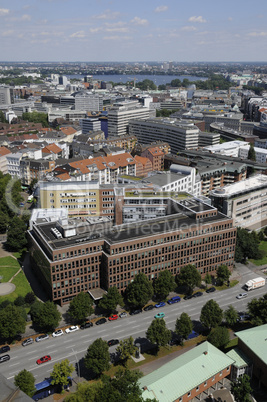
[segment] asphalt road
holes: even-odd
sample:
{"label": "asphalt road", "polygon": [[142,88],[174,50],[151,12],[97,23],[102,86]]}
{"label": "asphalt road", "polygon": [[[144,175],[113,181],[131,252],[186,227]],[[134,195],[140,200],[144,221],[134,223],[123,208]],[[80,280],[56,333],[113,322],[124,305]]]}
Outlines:
{"label": "asphalt road", "polygon": [[[78,363],[78,370],[82,365],[82,360],[89,345],[96,339],[100,337],[107,341],[111,339],[122,339],[130,337],[139,338],[145,338],[145,333],[156,313],[161,312],[165,313],[165,321],[168,328],[174,330],[176,320],[182,312],[186,312],[190,316],[192,320],[198,321],[200,316],[201,308],[209,299],[215,299],[223,310],[227,309],[229,305],[233,305],[238,311],[245,311],[248,302],[253,298],[258,298],[266,293],[266,286],[248,293],[248,297],[243,299],[237,299],[236,296],[244,291],[241,287],[246,281],[255,277],[255,273],[250,271],[245,274],[241,283],[234,287],[221,291],[217,291],[210,294],[204,293],[203,296],[174,304],[150,311],[141,313],[134,316],[130,316],[86,329],[63,335],[57,338],[51,337],[47,340],[29,345],[25,347],[18,345],[12,346],[9,353],[11,358],[9,361],[0,364],[0,372],[4,374],[7,378],[13,380],[15,375],[24,368],[33,373],[37,382],[42,381],[45,377],[49,377],[55,363],[63,360],[67,358],[74,366]],[[35,363],[37,359],[47,354],[51,355],[52,360],[39,366]],[[116,346],[110,347],[110,352],[115,352]]]}

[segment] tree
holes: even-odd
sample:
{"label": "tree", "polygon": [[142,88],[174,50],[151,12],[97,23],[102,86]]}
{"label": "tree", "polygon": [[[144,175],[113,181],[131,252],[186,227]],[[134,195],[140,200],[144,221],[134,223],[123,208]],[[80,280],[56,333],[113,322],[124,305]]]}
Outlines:
{"label": "tree", "polygon": [[250,142],[250,147],[248,153],[248,159],[254,161],[256,161],[256,153],[254,147],[255,146],[251,143]]}
{"label": "tree", "polygon": [[16,337],[17,335],[25,332],[26,322],[24,317],[22,316],[20,308],[12,304],[10,304],[0,310],[0,338],[4,339],[5,340],[11,339]]}
{"label": "tree", "polygon": [[16,387],[19,387],[19,389],[29,396],[32,397],[34,393],[36,390],[34,385],[35,383],[35,379],[32,373],[28,371],[25,369],[24,369],[18,373],[15,377],[14,379],[14,383]]}
{"label": "tree", "polygon": [[[110,384],[113,390],[117,391],[118,397],[118,401],[137,402],[142,402],[143,400],[142,395],[142,391],[138,384],[138,380],[143,376],[139,370],[131,370],[119,368],[115,375],[113,379],[111,379]],[[110,398],[105,401],[110,402]],[[107,392],[107,397],[109,394]]]}
{"label": "tree", "polygon": [[267,294],[264,295],[258,299],[254,298],[248,303],[248,310],[249,314],[251,317],[251,321],[253,325],[259,325],[266,324],[267,322]]}
{"label": "tree", "polygon": [[27,245],[27,241],[25,233],[26,233],[26,228],[25,224],[23,220],[16,216],[14,216],[11,221],[8,229],[6,245],[9,250],[16,251],[20,251]]}
{"label": "tree", "polygon": [[187,338],[192,331],[193,329],[193,324],[190,318],[187,313],[182,313],[180,317],[181,318],[177,318],[175,326],[175,332],[183,339],[187,339]]}
{"label": "tree", "polygon": [[60,313],[57,309],[57,307],[53,302],[49,301],[43,303],[39,301],[35,301],[32,305],[30,311],[33,323],[41,330],[46,332],[47,331],[53,331],[58,325],[61,318],[61,314]]}
{"label": "tree", "polygon": [[234,308],[231,304],[228,309],[224,311],[224,317],[228,326],[232,326],[236,324],[238,318],[238,314],[235,308]]}
{"label": "tree", "polygon": [[161,300],[166,298],[170,292],[174,290],[175,282],[174,283],[174,278],[170,271],[166,270],[160,272],[158,277],[154,282],[154,291],[155,293]]}
{"label": "tree", "polygon": [[201,276],[197,269],[196,269],[194,265],[189,264],[188,266],[182,267],[179,274],[177,274],[176,278],[176,282],[178,286],[182,286],[186,288],[188,293],[192,293],[194,287],[199,286],[200,286],[201,282]]}
{"label": "tree", "polygon": [[107,342],[103,340],[100,338],[98,338],[88,347],[86,355],[84,359],[84,363],[86,368],[93,371],[97,376],[100,376],[103,372],[109,368],[109,363],[110,359],[109,350]]}
{"label": "tree", "polygon": [[157,345],[157,350],[158,350],[160,346],[166,346],[170,340],[171,338],[171,331],[167,329],[166,324],[163,318],[155,318],[152,322],[148,328],[146,332],[146,336],[149,341]]}
{"label": "tree", "polygon": [[240,262],[245,263],[247,258],[258,259],[261,255],[259,249],[259,245],[260,241],[259,240],[256,232],[255,231],[249,232],[245,229],[237,227],[237,232],[236,243],[235,260],[236,262]]}
{"label": "tree", "polygon": [[215,328],[213,328],[207,339],[208,341],[216,347],[222,349],[220,348],[224,348],[229,341],[230,339],[228,330],[224,327],[218,326]]}
{"label": "tree", "polygon": [[74,370],[74,368],[72,364],[70,364],[68,359],[66,359],[58,363],[55,363],[52,373],[50,375],[52,379],[51,384],[53,385],[57,385],[61,386],[62,389],[69,384],[69,379],[67,378],[71,375]]}
{"label": "tree", "polygon": [[74,321],[81,322],[83,321],[94,312],[92,305],[93,303],[91,298],[89,294],[84,292],[82,292],[75,296],[70,303],[68,311],[67,311],[70,316]]}
{"label": "tree", "polygon": [[201,323],[205,325],[206,327],[210,329],[215,327],[221,324],[223,316],[223,311],[219,306],[217,302],[212,299],[211,298],[202,308],[200,318]]}
{"label": "tree", "polygon": [[133,337],[129,337],[131,338],[128,338],[121,340],[116,350],[119,355],[120,359],[125,366],[127,365],[127,362],[131,355],[133,355],[137,348],[136,347],[134,344],[134,340]]}
{"label": "tree", "polygon": [[99,303],[99,307],[100,307],[107,311],[108,314],[112,313],[115,309],[116,309],[117,305],[122,305],[123,303],[123,299],[120,293],[117,288],[117,287],[114,286],[109,288],[106,294],[105,293]]}
{"label": "tree", "polygon": [[6,233],[7,228],[9,224],[9,218],[6,214],[1,211],[0,212],[0,233],[3,234],[1,233]]}
{"label": "tree", "polygon": [[218,267],[216,273],[217,271],[217,279],[219,279],[219,283],[220,281],[223,285],[223,283],[229,280],[231,273],[231,272],[226,265],[223,264]]}
{"label": "tree", "polygon": [[212,278],[210,274],[208,272],[205,276],[204,281],[205,279],[206,287],[207,285],[212,283]]}
{"label": "tree", "polygon": [[35,292],[28,292],[25,297],[24,300],[25,298],[25,303],[30,304],[30,305],[33,304],[36,299],[36,297],[34,293]]}
{"label": "tree", "polygon": [[244,373],[244,375],[239,377],[236,382],[232,382],[231,385],[231,392],[233,395],[236,402],[249,402],[251,401],[250,394],[252,391],[252,389],[250,385],[250,379],[248,375]]}
{"label": "tree", "polygon": [[134,280],[128,286],[126,290],[126,297],[127,301],[131,307],[142,307],[152,298],[153,294],[153,286],[151,282],[149,280],[144,273],[139,273],[139,274],[135,276]]}

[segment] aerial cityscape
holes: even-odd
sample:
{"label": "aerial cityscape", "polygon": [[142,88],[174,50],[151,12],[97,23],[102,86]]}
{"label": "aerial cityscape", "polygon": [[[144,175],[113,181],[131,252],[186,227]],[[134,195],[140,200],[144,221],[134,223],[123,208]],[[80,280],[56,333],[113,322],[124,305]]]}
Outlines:
{"label": "aerial cityscape", "polygon": [[172,0],[124,3],[120,0],[77,1],[61,0],[31,0],[27,2],[2,0],[0,11],[0,302],[0,401],[27,401],[36,400],[80,402],[188,402],[267,402],[267,356],[266,352],[267,308],[266,276],[267,272],[267,96],[266,21],[267,8],[263,0],[250,7],[239,0],[216,5],[209,0],[187,4]]}

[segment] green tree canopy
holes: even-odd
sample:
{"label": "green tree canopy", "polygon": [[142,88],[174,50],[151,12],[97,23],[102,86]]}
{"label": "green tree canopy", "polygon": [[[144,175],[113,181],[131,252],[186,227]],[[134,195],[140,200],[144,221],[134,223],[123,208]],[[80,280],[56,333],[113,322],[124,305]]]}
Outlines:
{"label": "green tree canopy", "polygon": [[163,318],[155,318],[147,329],[146,334],[147,339],[152,343],[157,345],[157,350],[161,346],[166,346],[169,342],[171,338],[171,331],[167,329],[165,321]]}
{"label": "green tree canopy", "polygon": [[260,241],[259,240],[256,232],[255,231],[249,232],[245,229],[237,227],[237,232],[236,242],[235,261],[238,262],[242,262],[242,263],[246,262],[247,257],[248,258],[258,259],[261,255],[259,251],[259,245]]}
{"label": "green tree canopy", "polygon": [[244,375],[239,377],[236,381],[231,383],[231,392],[233,395],[236,402],[249,402],[251,401],[250,394],[252,391],[252,389],[250,385],[250,380],[249,375],[245,374]]}
{"label": "green tree canopy", "polygon": [[248,159],[253,160],[251,161],[256,161],[256,153],[254,147],[255,146],[251,143],[250,142],[250,147],[248,153]]}
{"label": "green tree canopy", "polygon": [[136,87],[142,90],[146,90],[145,91],[150,89],[151,90],[156,90],[157,88],[157,87],[152,80],[146,79],[141,82],[137,83],[136,82]]}
{"label": "green tree canopy", "polygon": [[235,308],[231,305],[230,305],[227,310],[225,310],[223,315],[224,315],[225,320],[228,326],[230,326],[230,327],[236,324],[238,318],[238,314]]}
{"label": "green tree canopy", "polygon": [[216,273],[217,271],[217,280],[218,278],[220,282],[223,283],[229,280],[231,273],[231,272],[226,265],[223,264],[218,267]]}
{"label": "green tree canopy", "polygon": [[93,371],[97,376],[100,376],[104,371],[108,369],[110,365],[109,362],[110,361],[109,348],[107,342],[103,340],[100,338],[98,338],[88,347],[86,355],[84,359],[84,363],[86,368]]}
{"label": "green tree canopy", "polygon": [[117,305],[123,305],[123,299],[117,287],[114,286],[109,288],[106,294],[105,293],[99,303],[99,307],[100,307],[107,311],[108,314],[112,313],[115,309],[116,309]]}
{"label": "green tree canopy", "polygon": [[25,332],[26,325],[26,321],[21,312],[21,308],[12,304],[8,304],[8,305],[0,310],[0,338],[5,340],[9,340],[16,337],[17,335]]}
{"label": "green tree canopy", "polygon": [[45,332],[48,331],[53,331],[58,325],[61,319],[61,315],[59,311],[57,310],[57,306],[52,302],[51,301],[47,301],[43,303],[37,300],[32,305],[30,311],[33,323],[41,330]]}
{"label": "green tree canopy", "polygon": [[134,280],[128,286],[126,290],[126,297],[128,304],[132,307],[143,307],[152,297],[154,292],[153,291],[153,286],[151,282],[149,280],[144,273],[139,273],[139,274],[135,276]]}
{"label": "green tree canopy", "polygon": [[166,298],[170,292],[174,290],[175,284],[174,278],[170,271],[166,270],[160,272],[158,277],[154,282],[154,291],[158,298],[162,300]]}
{"label": "green tree canopy", "polygon": [[248,303],[248,311],[251,317],[251,320],[252,324],[257,325],[267,324],[267,294],[266,294],[264,295],[258,299],[254,298]]}
{"label": "green tree canopy", "polygon": [[25,369],[24,369],[18,373],[15,377],[14,379],[14,383],[16,387],[19,387],[19,389],[29,396],[32,397],[35,391],[36,391],[35,386],[35,379],[32,373],[28,371]]}
{"label": "green tree canopy", "polygon": [[228,330],[224,327],[218,326],[217,327],[212,329],[212,330],[208,336],[207,340],[216,347],[220,349],[224,348],[226,346],[230,339]]}
{"label": "green tree canopy", "polygon": [[215,327],[221,324],[223,316],[223,311],[219,306],[217,302],[212,299],[211,298],[202,308],[200,318],[201,323],[210,329]]}
{"label": "green tree canopy", "polygon": [[177,318],[175,326],[175,332],[183,339],[187,339],[188,335],[189,336],[193,329],[193,324],[188,314],[183,312],[180,317],[181,318]]}
{"label": "green tree canopy", "polygon": [[212,283],[212,278],[210,274],[208,272],[205,276],[204,281],[205,279],[206,287],[207,285]]}
{"label": "green tree canopy", "polygon": [[41,123],[43,127],[49,127],[48,120],[48,115],[45,113],[41,113],[34,111],[32,112],[27,112],[22,114],[22,119],[26,121],[37,123]]}
{"label": "green tree canopy", "polygon": [[93,304],[92,300],[89,294],[84,292],[82,292],[75,296],[71,301],[67,312],[70,316],[75,322],[80,322],[85,321],[87,317],[93,314],[94,310],[92,306]]}
{"label": "green tree canopy", "polygon": [[133,337],[129,337],[120,341],[120,342],[116,349],[119,355],[120,360],[126,367],[128,359],[134,354],[137,348],[136,347],[134,344],[134,340]]}
{"label": "green tree canopy", "polygon": [[68,359],[66,359],[58,363],[55,363],[53,370],[50,375],[52,379],[51,383],[53,384],[51,385],[59,385],[63,390],[64,386],[68,386],[69,382],[68,377],[71,376],[71,375],[74,370],[74,368],[72,364],[70,364]]}
{"label": "green tree canopy", "polygon": [[201,282],[201,276],[199,272],[195,267],[195,266],[190,264],[186,266],[181,268],[179,274],[177,274],[175,279],[178,286],[181,286],[186,288],[188,293],[192,293],[194,287],[199,286],[200,286]]}
{"label": "green tree canopy", "polygon": [[9,250],[16,251],[20,251],[27,245],[26,232],[26,228],[27,228],[24,221],[18,217],[14,216],[11,221],[8,229],[6,245]]}

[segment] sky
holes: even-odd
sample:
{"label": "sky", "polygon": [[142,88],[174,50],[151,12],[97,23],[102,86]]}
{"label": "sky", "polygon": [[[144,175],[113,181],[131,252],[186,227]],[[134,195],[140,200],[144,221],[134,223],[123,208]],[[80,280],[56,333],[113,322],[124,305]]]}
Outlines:
{"label": "sky", "polygon": [[248,0],[119,0],[0,0],[0,61],[55,61],[63,62],[82,61],[86,62],[105,61],[167,61],[182,62],[205,61],[209,62],[230,61],[267,61],[267,0],[258,0],[254,3]]}

